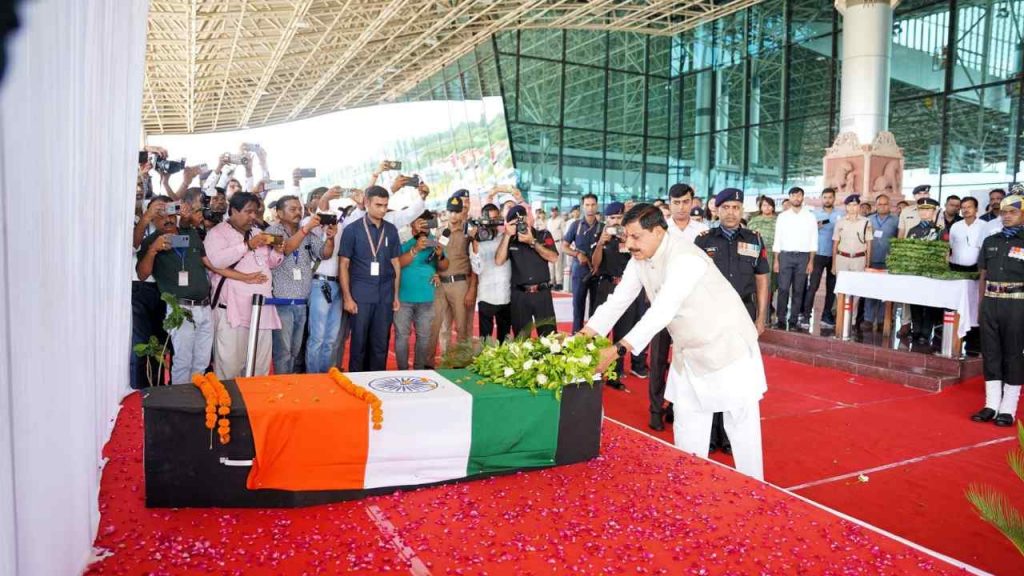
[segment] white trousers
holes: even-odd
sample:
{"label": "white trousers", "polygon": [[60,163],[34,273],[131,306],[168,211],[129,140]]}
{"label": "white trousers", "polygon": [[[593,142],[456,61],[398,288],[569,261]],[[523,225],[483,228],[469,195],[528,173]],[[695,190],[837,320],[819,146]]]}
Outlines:
{"label": "white trousers", "polygon": [[[762,443],[759,406],[759,401],[754,401],[742,407],[723,412],[725,430],[730,440],[737,471],[760,480],[764,480]],[[675,446],[684,451],[703,458],[708,458],[713,412],[687,410],[676,404],[673,428]]]}
{"label": "white trousers", "polygon": [[[247,351],[249,330],[247,327],[232,328],[227,319],[225,309],[216,308],[214,360],[214,367],[216,375],[223,380],[236,378],[244,375],[244,371]],[[254,375],[265,375],[269,374],[272,355],[272,330],[266,329],[259,331],[255,361],[255,368]]]}

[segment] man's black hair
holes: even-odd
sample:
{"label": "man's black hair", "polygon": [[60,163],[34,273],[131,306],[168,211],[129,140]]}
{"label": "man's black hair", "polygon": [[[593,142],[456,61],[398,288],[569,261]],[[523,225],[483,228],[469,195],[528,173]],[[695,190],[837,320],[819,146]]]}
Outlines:
{"label": "man's black hair", "polygon": [[194,205],[197,201],[201,201],[204,196],[202,189],[197,187],[189,187],[181,197],[181,203],[188,205]]}
{"label": "man's black hair", "polygon": [[671,186],[668,194],[670,198],[681,198],[687,195],[694,197],[695,193],[694,189],[689,185],[685,183],[676,183]]}
{"label": "man's black hair", "polygon": [[481,209],[481,215],[492,211],[501,211],[494,203],[489,203],[484,205]]}
{"label": "man's black hair", "polygon": [[328,190],[328,188],[322,186],[313,189],[309,194],[309,199],[318,198],[323,196]]}
{"label": "man's black hair", "polygon": [[[823,189],[821,194],[822,196],[829,193],[833,195],[834,196],[836,195],[836,191],[835,189],[831,187],[826,187],[828,188]],[[790,193],[793,193],[792,189],[791,189]]]}
{"label": "man's black hair", "polygon": [[977,199],[972,196],[965,196],[961,201],[961,206],[962,208],[964,203],[970,202],[974,204],[976,209],[979,207],[979,203]]}
{"label": "man's black hair", "polygon": [[294,195],[286,195],[278,198],[272,207],[277,210],[284,210],[286,202],[294,200],[299,203],[301,209],[302,203],[298,196]]}
{"label": "man's black hair", "polygon": [[158,201],[169,203],[173,203],[175,201],[171,197],[164,195],[155,195],[150,198],[150,203]]}
{"label": "man's black hair", "polygon": [[1006,194],[1005,190],[1001,188],[997,188],[992,190],[989,192],[989,196],[991,199],[992,194],[996,194],[996,193],[1000,194],[1005,198]]}
{"label": "man's black hair", "polygon": [[260,203],[260,199],[254,194],[247,192],[238,192],[229,199],[229,213],[241,211],[250,203],[254,204],[258,207]]}
{"label": "man's black hair", "polygon": [[591,198],[596,202],[594,203],[598,202],[598,198],[596,194],[590,193],[585,193],[581,198],[581,205],[586,199]]}
{"label": "man's black hair", "polygon": [[955,195],[950,195],[950,196],[946,198],[945,203],[947,203],[947,205],[950,200],[955,200],[960,201],[962,200],[959,196]]}
{"label": "man's black hair", "polygon": [[390,196],[389,192],[384,188],[380,186],[371,186],[365,190],[366,200],[377,197],[388,199]]}
{"label": "man's black hair", "polygon": [[799,193],[800,194],[805,194],[804,190],[800,187],[798,186],[794,186],[788,190],[788,195],[791,195]]}
{"label": "man's black hair", "polygon": [[667,230],[668,225],[660,208],[648,203],[636,204],[625,213],[621,224],[625,226],[633,222],[638,222],[642,229],[650,231],[656,227],[660,227]]}

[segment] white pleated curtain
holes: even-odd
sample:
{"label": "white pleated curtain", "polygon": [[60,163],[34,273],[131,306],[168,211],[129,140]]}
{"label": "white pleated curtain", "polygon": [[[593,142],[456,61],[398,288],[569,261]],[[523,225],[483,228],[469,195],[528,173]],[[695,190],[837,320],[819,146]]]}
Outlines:
{"label": "white pleated curtain", "polygon": [[139,140],[148,0],[31,0],[20,3],[21,28],[8,43],[8,70],[0,89],[0,575],[60,575],[81,573],[89,557],[99,518],[97,505],[102,447],[108,438],[121,397],[127,392],[131,313],[130,288],[132,211]]}

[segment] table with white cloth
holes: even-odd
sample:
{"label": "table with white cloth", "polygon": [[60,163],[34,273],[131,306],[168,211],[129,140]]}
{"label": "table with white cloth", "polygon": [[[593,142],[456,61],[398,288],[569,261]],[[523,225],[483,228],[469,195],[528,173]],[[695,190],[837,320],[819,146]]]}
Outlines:
{"label": "table with white cloth", "polygon": [[869,271],[865,272],[839,271],[835,287],[838,308],[837,337],[849,339],[849,329],[852,318],[852,297],[872,298],[885,302],[884,336],[888,337],[891,331],[892,313],[892,303],[896,302],[945,309],[944,320],[942,355],[947,357],[960,356],[960,342],[971,328],[978,325],[978,303],[979,297],[977,280],[941,280],[918,276],[891,274],[884,271]]}

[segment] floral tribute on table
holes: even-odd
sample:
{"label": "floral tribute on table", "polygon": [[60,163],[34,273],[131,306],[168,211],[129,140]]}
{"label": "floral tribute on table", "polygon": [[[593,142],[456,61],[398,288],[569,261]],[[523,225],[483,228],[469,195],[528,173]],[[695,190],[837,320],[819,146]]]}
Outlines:
{"label": "floral tribute on table", "polygon": [[203,374],[197,373],[192,376],[192,381],[200,390],[206,402],[205,415],[205,426],[211,431],[210,448],[212,449],[213,430],[216,426],[219,439],[221,446],[230,443],[230,420],[226,417],[230,414],[231,406],[231,398],[225,386],[214,373]]}
{"label": "floral tribute on table", "polygon": [[890,250],[886,261],[888,272],[892,274],[920,276],[942,280],[976,280],[980,275],[976,272],[954,271],[950,269],[948,259],[950,251],[949,243],[945,241],[914,239],[892,239],[890,243]]}
{"label": "floral tribute on table", "polygon": [[367,403],[371,410],[371,416],[374,430],[381,430],[383,421],[382,402],[378,396],[371,391],[352,382],[349,378],[339,371],[336,367],[332,367],[328,374],[342,390],[359,400]]}
{"label": "floral tribute on table", "polygon": [[[593,386],[601,349],[612,345],[610,340],[602,336],[592,337],[580,335],[569,336],[557,333],[535,339],[519,339],[499,344],[491,343],[484,346],[468,368],[489,382],[512,388],[525,388],[535,392],[540,389],[553,391],[556,399],[561,399],[562,390],[566,384],[586,382]],[[616,379],[616,375],[613,363],[602,375],[606,379]]]}

